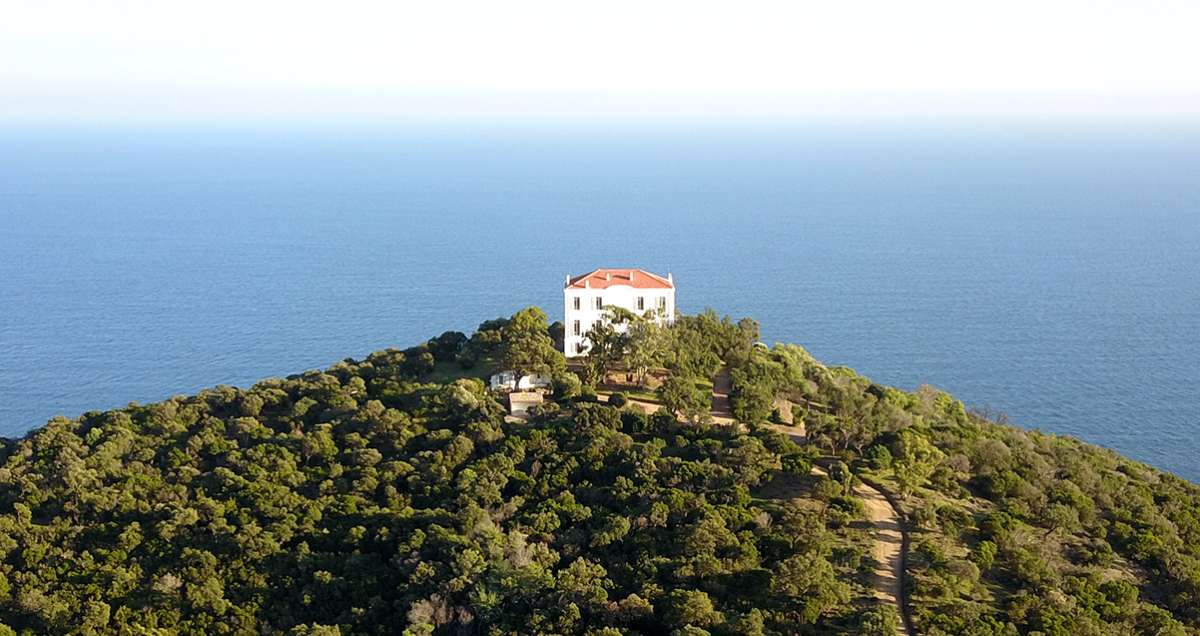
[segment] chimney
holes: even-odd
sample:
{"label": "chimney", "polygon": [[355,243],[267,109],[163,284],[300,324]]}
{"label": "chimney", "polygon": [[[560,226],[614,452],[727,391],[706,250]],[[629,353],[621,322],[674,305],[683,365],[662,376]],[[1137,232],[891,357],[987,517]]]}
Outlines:
{"label": "chimney", "polygon": [[630,270],[629,275],[629,279],[632,283],[635,279],[636,270]]}
{"label": "chimney", "polygon": [[669,284],[673,287],[673,279],[672,275],[669,271],[668,274],[667,279]]}
{"label": "chimney", "polygon": [[611,281],[611,272],[606,272],[605,275],[605,280],[607,281]]}

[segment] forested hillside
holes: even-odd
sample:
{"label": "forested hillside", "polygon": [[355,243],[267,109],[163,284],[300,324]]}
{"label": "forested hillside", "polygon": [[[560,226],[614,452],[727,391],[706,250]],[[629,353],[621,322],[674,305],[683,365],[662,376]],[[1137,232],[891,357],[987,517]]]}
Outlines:
{"label": "forested hillside", "polygon": [[876,384],[848,369],[823,367],[797,346],[778,345],[771,350],[758,346],[733,361],[734,412],[742,422],[765,422],[773,417],[768,408],[782,396],[792,403],[795,421],[804,423],[812,449],[850,463],[857,475],[893,493],[906,517],[911,543],[905,584],[916,631],[929,635],[1071,634],[1128,634],[1175,635],[1200,632],[1200,486],[1077,440],[1003,425],[1001,415],[975,412],[943,392],[925,386],[911,393]]}
{"label": "forested hillside", "polygon": [[[670,329],[624,314],[590,334],[598,348],[581,366],[568,366],[552,345],[557,327],[532,307],[512,317],[485,322],[472,336],[450,331],[425,343],[242,389],[222,387],[158,403],[56,420],[0,447],[0,633],[579,634],[893,634],[899,617],[873,599],[869,527],[851,486],[860,478],[888,491],[904,513],[911,544],[905,581],[914,628],[921,634],[1190,634],[1200,628],[1200,488],[1085,443],[996,424],[933,388],[907,393],[819,363],[799,347],[759,345],[757,324],[706,314],[680,317]],[[498,368],[550,374],[554,387],[529,422],[506,418],[503,398],[479,380]],[[734,424],[711,421],[710,386],[719,371],[731,377]],[[807,431],[809,444],[794,444],[780,430]]]}
{"label": "forested hillside", "polygon": [[513,321],[488,322],[472,339],[452,333],[408,351],[386,351],[293,378],[266,381],[246,390],[223,387],[159,403],[56,421],[4,447],[0,473],[0,623],[36,634],[61,632],[330,633],[661,633],[679,629],[739,634],[854,627],[870,614],[861,577],[863,536],[850,527],[855,502],[830,494],[808,505],[756,499],[751,492],[782,467],[806,477],[810,464],[799,448],[767,430],[750,435],[596,404],[565,371],[556,384],[558,405],[531,423],[505,423],[503,408],[478,379],[426,380],[505,351],[505,343],[532,339],[535,353],[548,343],[544,316],[526,312]]}

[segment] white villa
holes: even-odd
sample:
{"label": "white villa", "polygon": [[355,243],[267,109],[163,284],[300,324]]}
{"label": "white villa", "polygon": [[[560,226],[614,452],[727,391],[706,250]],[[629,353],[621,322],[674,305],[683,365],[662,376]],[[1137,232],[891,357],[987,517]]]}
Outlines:
{"label": "white villa", "polygon": [[569,358],[585,354],[591,346],[584,334],[603,318],[607,307],[614,306],[626,309],[638,315],[648,315],[653,317],[661,324],[668,324],[673,321],[675,313],[675,289],[671,273],[664,277],[638,269],[598,269],[580,276],[567,277],[564,288],[565,314],[564,354]]}

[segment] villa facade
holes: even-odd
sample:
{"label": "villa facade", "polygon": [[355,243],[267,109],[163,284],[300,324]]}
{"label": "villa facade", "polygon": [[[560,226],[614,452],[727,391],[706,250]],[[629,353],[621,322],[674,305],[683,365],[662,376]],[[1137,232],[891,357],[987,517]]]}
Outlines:
{"label": "villa facade", "polygon": [[565,321],[564,353],[567,357],[584,356],[590,347],[586,334],[594,325],[604,319],[606,309],[610,307],[621,307],[637,315],[650,317],[662,324],[670,324],[675,314],[675,289],[672,276],[669,272],[665,277],[638,269],[598,269],[580,276],[567,277],[564,287]]}

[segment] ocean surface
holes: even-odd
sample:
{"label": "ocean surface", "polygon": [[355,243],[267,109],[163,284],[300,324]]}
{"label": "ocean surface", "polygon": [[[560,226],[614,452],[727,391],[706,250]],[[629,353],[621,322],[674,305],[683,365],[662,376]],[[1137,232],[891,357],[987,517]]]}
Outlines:
{"label": "ocean surface", "polygon": [[563,279],[599,266],[637,266],[675,276],[681,311],[707,308],[760,320],[765,340],[801,343],[822,360],[853,367],[878,381],[906,388],[932,383],[971,404],[1003,411],[1014,424],[1081,437],[1197,481],[1200,473],[1200,129],[1179,127],[922,126],[658,127],[648,126],[407,128],[33,128],[0,130],[0,435],[18,436],[51,417],[156,400],[222,383],[243,386],[393,346],[408,346],[448,329],[470,330],[481,321],[536,303],[561,320]]}

